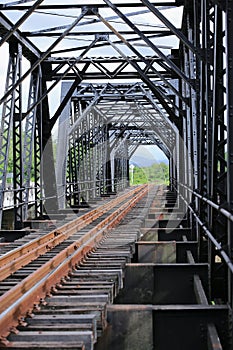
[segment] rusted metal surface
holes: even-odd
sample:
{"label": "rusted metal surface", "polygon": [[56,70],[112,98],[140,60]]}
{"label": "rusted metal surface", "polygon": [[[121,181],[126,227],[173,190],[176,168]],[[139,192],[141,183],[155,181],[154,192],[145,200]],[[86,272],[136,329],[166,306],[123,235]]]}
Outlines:
{"label": "rusted metal surface", "polygon": [[[124,288],[120,292],[115,300],[115,305],[108,306],[108,325],[105,336],[101,338],[97,345],[96,350],[115,349],[129,350],[133,348],[142,349],[156,349],[160,350],[171,349],[206,349],[208,340],[208,349],[228,349],[226,335],[230,331],[227,322],[228,306],[209,305],[208,270],[208,264],[201,264],[195,263],[197,256],[197,241],[190,241],[191,236],[186,237],[184,228],[177,228],[172,236],[167,235],[167,242],[161,242],[161,237],[156,233],[164,224],[161,206],[159,214],[153,209],[153,219],[150,210],[148,217],[157,228],[145,227],[141,229],[143,239],[147,238],[147,242],[142,241],[136,242],[136,257],[137,263],[126,264]],[[156,248],[164,245],[165,249],[175,244],[176,250],[176,264],[168,264],[166,254],[157,254]],[[213,327],[210,331],[209,320],[213,321]],[[177,218],[171,213],[171,222]],[[165,219],[170,220],[167,212]],[[217,328],[220,335],[218,339]],[[146,323],[146,329],[143,328]]]}
{"label": "rusted metal surface", "polygon": [[[74,242],[47,261],[35,271],[5,293],[0,298],[0,311],[1,309],[0,324],[2,343],[6,346],[11,346],[15,342],[14,336],[11,343],[4,339],[9,333],[12,328],[18,325],[19,318],[26,315],[26,312],[32,312],[33,308],[43,300],[50,293],[52,289],[61,293],[62,288],[61,285],[66,275],[73,279],[77,279],[77,277],[83,281],[84,275],[94,278],[101,278],[108,283],[108,289],[94,288],[92,294],[87,292],[85,298],[81,295],[76,295],[75,298],[89,304],[97,311],[97,305],[92,303],[97,303],[101,308],[105,306],[107,302],[112,302],[113,298],[116,294],[117,290],[122,287],[122,266],[128,258],[132,255],[129,238],[125,235],[119,243],[119,237],[114,239],[111,238],[107,250],[105,246],[109,230],[115,227],[136,204],[142,198],[146,195],[148,188],[144,186],[141,190],[134,191],[134,196],[125,202],[118,208],[87,232],[75,242]],[[93,254],[91,264],[89,260],[89,270],[83,269],[81,265],[77,273],[74,268],[84,260],[89,254]],[[95,247],[102,241],[103,246],[101,256],[104,260],[97,265],[92,261],[98,258],[98,251]],[[118,261],[119,251],[126,242],[125,253],[125,259]],[[104,309],[102,309],[102,325],[106,315],[103,315]],[[112,265],[107,258],[110,256],[113,261]],[[117,279],[113,287],[113,280]],[[67,309],[67,305],[63,306]],[[134,233],[135,239],[137,238]]]}
{"label": "rusted metal surface", "polygon": [[208,341],[208,350],[223,350],[218,334],[216,329],[215,325],[211,323],[212,324],[209,324],[207,329]]}
{"label": "rusted metal surface", "polygon": [[115,206],[134,194],[138,193],[143,187],[138,187],[131,191],[128,192],[106,204],[99,207],[85,214],[73,221],[64,225],[61,227],[52,231],[45,235],[25,244],[23,247],[20,247],[0,257],[0,281],[4,280],[8,276],[23,266],[34,260],[39,256],[45,253],[53,248],[65,240],[69,237],[76,232],[89,224],[110,210]]}
{"label": "rusted metal surface", "polygon": [[[191,236],[184,234],[189,228],[178,228],[173,233],[173,240],[159,241],[161,237],[156,233],[157,242],[144,242],[139,239],[155,237],[154,231],[163,230],[164,220],[177,219],[173,214],[169,214],[164,204],[164,211],[154,214],[153,220],[158,227],[153,229],[142,227],[151,213],[148,207],[157,205],[161,208],[162,195],[161,188],[144,196],[148,189],[144,188],[134,197],[129,197],[122,205],[118,205],[89,226],[84,228],[37,259],[14,273],[15,279],[24,278],[19,284],[8,278],[0,283],[0,293],[3,292],[0,302],[5,300],[4,296],[11,297],[10,307],[2,312],[0,319],[1,339],[0,348],[25,349],[64,349],[107,350],[156,349],[161,350],[171,348],[179,350],[183,347],[193,349],[227,349],[228,320],[229,308],[225,305],[212,305],[209,300],[208,264],[197,263],[197,241],[190,240]],[[154,199],[156,193],[160,193],[158,198]],[[22,298],[13,300],[18,295]],[[34,285],[30,280],[34,277]],[[13,287],[8,290],[11,282]]]}
{"label": "rusted metal surface", "polygon": [[[140,350],[165,350],[172,349],[179,350],[183,349],[198,350],[210,350],[216,349],[220,350],[222,345],[222,349],[230,349],[227,346],[227,329],[228,307],[223,305],[185,305],[181,304],[177,305],[135,305],[126,304],[122,305],[108,305],[107,310],[107,315],[108,328],[106,329],[105,336],[101,338],[98,342],[95,350],[105,350],[107,349],[116,350],[120,349],[127,350],[135,349]],[[217,334],[212,333],[211,346],[207,347],[207,330],[210,320],[214,322],[219,333],[219,339]]]}

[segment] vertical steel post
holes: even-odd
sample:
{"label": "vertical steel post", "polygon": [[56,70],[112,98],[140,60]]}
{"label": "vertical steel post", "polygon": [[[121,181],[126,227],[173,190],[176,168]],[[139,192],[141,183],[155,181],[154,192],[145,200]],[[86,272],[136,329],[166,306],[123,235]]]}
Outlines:
{"label": "vertical steel post", "polygon": [[106,165],[105,169],[106,173],[106,193],[111,193],[112,191],[111,174],[111,165],[110,148],[110,133],[111,124],[107,124],[106,127],[106,146],[105,144],[106,150]]}
{"label": "vertical steel post", "polygon": [[[27,218],[29,203],[30,186],[32,176],[33,162],[33,151],[35,155],[34,143],[36,124],[37,106],[30,112],[32,113],[27,114],[26,121],[25,131],[24,135],[23,158],[23,164],[22,179],[24,188],[23,197],[23,216],[25,220]],[[39,68],[33,72],[31,76],[29,92],[28,103],[28,110],[37,100],[39,95],[39,91],[41,83],[41,75],[40,68]],[[35,177],[35,167],[34,169],[34,179]]]}
{"label": "vertical steel post", "polygon": [[[59,209],[65,209],[66,205],[66,177],[67,173],[68,151],[69,153],[68,145],[69,141],[68,132],[70,125],[70,117],[71,103],[69,99],[62,111],[59,118],[58,134],[56,156],[56,178],[58,198],[58,203]],[[61,89],[61,101],[63,101],[67,95],[67,93],[71,85],[71,82],[62,82]]]}
{"label": "vertical steel post", "polygon": [[[211,19],[213,30],[214,41],[213,46],[213,92],[211,130],[210,133],[212,138],[211,142],[210,159],[209,171],[210,181],[209,196],[211,200],[221,205],[225,204],[227,200],[227,184],[226,169],[225,152],[226,136],[225,132],[226,128],[225,107],[226,100],[225,89],[224,48],[224,40],[225,42],[223,23],[223,11],[219,6],[215,5],[212,10],[214,14],[214,17],[212,13]],[[211,259],[211,284],[212,296],[223,300],[227,300],[227,268],[217,257],[218,253],[212,244],[210,249]],[[214,236],[223,246],[227,246],[227,219],[220,213],[209,207],[209,226],[212,231]]]}
{"label": "vertical steel post", "polygon": [[41,111],[40,107],[38,111],[37,109],[37,118],[35,127],[34,138],[34,170],[35,192],[35,196],[34,194],[35,202],[35,208],[34,212],[35,218],[39,218],[42,217],[44,211],[43,208],[43,186],[41,172],[41,166],[42,144],[42,118]]}
{"label": "vertical steel post", "polygon": [[[211,144],[210,124],[211,118],[211,98],[212,100],[210,85],[211,70],[210,69],[210,19],[210,13],[209,2],[205,0],[202,0],[200,6],[200,47],[202,51],[204,59],[200,61],[199,67],[200,83],[200,101],[199,105],[200,109],[200,125],[199,123],[200,133],[199,158],[199,184],[198,189],[206,198],[209,192],[209,174],[210,170],[209,165],[210,165],[209,158],[210,154],[209,152]],[[200,261],[208,261],[208,242],[203,237],[203,233],[201,230],[199,240],[199,257]],[[203,222],[208,222],[208,212],[207,205],[200,201],[199,206],[199,215]]]}
{"label": "vertical steel post", "polygon": [[[226,73],[227,75],[227,135],[228,133],[227,142],[227,200],[230,211],[233,211],[233,136],[232,138],[233,132],[233,0],[226,0],[226,29],[227,51]],[[233,225],[230,220],[228,223],[228,251],[229,255],[233,260]],[[228,282],[228,301],[232,308],[233,305],[233,280],[232,275],[229,271]]]}
{"label": "vertical steel post", "polygon": [[[23,199],[22,194],[22,85],[20,84],[15,91],[15,97],[13,121],[13,164],[14,196],[14,229],[21,229],[23,226],[23,220],[22,203]],[[12,48],[10,45],[10,51],[13,49],[12,55],[16,55],[17,56],[16,60],[18,61],[17,75],[16,80],[20,79],[21,75],[22,57],[22,50],[20,45],[15,45],[17,46]]]}
{"label": "vertical steel post", "polygon": [[[17,96],[18,91],[13,90],[7,99],[5,99],[2,107],[2,111],[0,141],[0,229],[2,224],[3,211],[4,207],[4,196],[6,189],[7,182],[7,178],[9,155],[11,143],[11,137],[13,124],[13,120],[15,111],[15,104],[19,96]],[[10,49],[9,56],[8,69],[6,79],[5,91],[7,92],[15,84],[19,77],[20,72],[21,56],[19,53],[17,48],[11,46]]]}
{"label": "vertical steel post", "polygon": [[[43,182],[44,192],[45,198],[44,203],[44,207],[47,214],[57,212],[58,208],[56,182],[54,181],[55,177],[55,163],[53,153],[52,135],[51,130],[50,115],[48,97],[47,95],[43,100],[41,104],[42,114],[42,134],[41,132],[42,140],[42,150],[41,167],[42,171],[41,171]],[[42,86],[41,92],[43,95],[46,90],[45,70],[45,66],[42,65]]]}

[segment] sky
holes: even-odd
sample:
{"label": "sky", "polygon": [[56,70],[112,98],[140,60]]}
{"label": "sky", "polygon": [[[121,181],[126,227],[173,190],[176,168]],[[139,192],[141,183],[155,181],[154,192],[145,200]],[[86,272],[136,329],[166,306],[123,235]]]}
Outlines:
{"label": "sky", "polygon": [[[50,15],[34,14],[19,28],[23,31],[30,30],[35,31],[58,25],[71,23],[70,12],[64,13],[64,17]],[[147,12],[147,14],[131,17],[131,20],[141,25],[141,28],[150,28],[163,25],[153,14]],[[133,157],[145,157],[160,159],[167,159],[157,146],[140,146]],[[6,59],[1,59],[0,64],[0,76],[1,82],[5,81],[6,77],[8,54],[8,44],[4,44],[0,49],[0,57]],[[51,116],[55,112],[59,105],[60,97],[60,83],[49,95],[50,108]],[[179,7],[167,10],[161,9],[161,12],[175,25],[180,26],[181,19]],[[38,38],[30,38],[30,40],[36,44],[43,52],[55,39],[53,38],[46,39]],[[156,44],[164,46],[169,45],[172,47],[177,47],[177,39],[173,37],[166,39],[164,38],[156,39]],[[103,56],[109,54],[109,48],[103,49],[93,49],[90,53],[94,56]],[[19,13],[15,12],[7,12],[7,16],[14,22],[22,16],[24,12],[20,11]],[[136,47],[146,55],[151,55],[151,49],[142,46],[142,47]],[[59,3],[64,4],[64,0],[45,0],[43,4],[49,4]],[[98,32],[98,28],[103,28],[103,24],[90,25],[90,30]],[[27,110],[27,99],[28,93],[25,93],[23,100],[23,110]],[[58,46],[61,48],[71,44],[71,40],[66,39]],[[102,13],[106,16],[114,16],[115,14],[110,10],[104,9]],[[23,59],[23,73],[29,68],[29,64],[26,59]],[[134,8],[121,8],[122,12],[128,13],[138,10]],[[119,22],[117,23],[111,23],[119,29],[126,29],[126,26]],[[23,85],[23,91],[28,91],[29,85],[29,79],[26,79]],[[4,95],[5,84],[3,83],[0,86],[0,96]],[[0,0],[0,4],[9,3],[9,1],[4,0]],[[80,41],[84,40],[81,44],[85,43],[86,38],[79,38]],[[33,1],[26,3],[29,5],[34,3]],[[167,54],[168,50],[165,49],[162,51]],[[124,3],[124,0],[119,0],[116,2],[120,2]],[[71,3],[73,2],[68,0],[66,3]],[[76,3],[81,2],[82,1],[77,0]],[[86,27],[81,28],[86,30]],[[123,49],[122,44],[120,49]],[[129,2],[135,2],[130,0],[129,0]],[[73,51],[71,55],[75,54]],[[92,1],[96,3],[98,1]],[[77,45],[77,40],[75,42]]]}
{"label": "sky", "polygon": [[[29,31],[33,32],[42,30],[53,27],[70,24],[80,12],[80,10],[71,10],[60,13],[56,9],[57,15],[54,10],[48,14],[35,12],[18,28],[22,31]],[[151,13],[149,13],[129,17],[131,21],[135,23],[140,29],[147,29],[166,28],[160,20]],[[174,36],[152,39],[165,55],[171,51],[165,47],[177,47],[178,40]],[[103,23],[91,24],[83,25],[95,17],[86,16],[84,20],[80,22],[78,26],[74,28],[74,31],[82,30],[87,31],[96,31],[97,34],[99,30],[108,30]],[[55,50],[73,46],[76,45],[77,47],[88,44],[88,38],[86,37],[79,36],[78,39],[69,37],[62,40],[55,49]],[[181,26],[181,12],[180,8],[175,8],[167,9],[161,8],[161,12],[164,16],[168,17],[170,22],[177,26]],[[42,52],[46,50],[51,43],[55,41],[55,37],[48,38],[40,37],[30,37],[30,39]],[[101,49],[97,48],[93,48],[86,56],[103,56],[112,54],[117,56],[120,55],[108,47],[102,47]],[[6,59],[0,61],[0,77],[5,79],[8,46],[7,44],[0,48],[0,57],[5,57]],[[4,13],[14,24],[24,13],[24,11],[5,11]],[[139,51],[145,55],[154,54],[153,50],[145,46],[145,43],[136,42],[135,45]],[[117,30],[122,30],[129,29],[129,27],[119,19],[109,21]],[[104,8],[99,11],[106,18],[117,16],[112,10]],[[64,0],[44,0],[42,4],[64,4]],[[120,8],[121,12],[128,14],[139,10],[142,8]],[[81,51],[73,51],[70,53],[65,53],[64,56],[78,56]],[[126,53],[131,54],[133,53],[123,45],[119,47]],[[2,96],[4,89],[4,84],[0,84],[0,95]],[[23,68],[25,71],[28,67],[26,60],[23,60]],[[95,1],[88,1],[88,3],[102,3],[102,0],[97,0]],[[4,0],[0,0],[0,4],[9,3],[9,1]],[[26,1],[26,6],[35,3],[32,1],[30,2]],[[118,3],[124,3],[124,0],[117,0]],[[83,3],[79,0],[76,0],[75,3]],[[65,3],[72,3],[73,1],[69,0]],[[132,0],[128,0],[128,2],[135,2]],[[62,29],[57,31],[62,32]]]}
{"label": "sky", "polygon": [[130,160],[130,163],[132,163],[140,167],[153,165],[151,164],[156,163],[164,162],[167,164],[168,160],[163,151],[160,150],[158,146],[152,145],[142,145],[140,146],[139,146]]}

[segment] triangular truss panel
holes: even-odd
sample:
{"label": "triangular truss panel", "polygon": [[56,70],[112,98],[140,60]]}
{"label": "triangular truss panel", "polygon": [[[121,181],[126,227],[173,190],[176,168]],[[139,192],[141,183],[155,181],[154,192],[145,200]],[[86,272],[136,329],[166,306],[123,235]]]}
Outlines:
{"label": "triangular truss panel", "polygon": [[[139,145],[157,145],[168,157],[170,172],[170,188],[179,193],[190,213],[190,219],[199,244],[199,260],[211,262],[212,283],[211,287],[212,299],[220,298],[232,305],[233,238],[233,87],[233,6],[232,1],[202,0],[166,0],[160,1],[138,0],[94,0],[86,2],[79,0],[58,1],[50,0],[0,0],[0,71],[2,83],[0,87],[1,124],[0,145],[0,225],[5,210],[12,205],[14,209],[14,224],[16,229],[22,228],[31,204],[35,210],[29,214],[36,218],[55,212],[66,206],[78,207],[99,196],[112,193],[129,185],[129,160]],[[54,134],[58,135],[56,146],[53,140]]]}

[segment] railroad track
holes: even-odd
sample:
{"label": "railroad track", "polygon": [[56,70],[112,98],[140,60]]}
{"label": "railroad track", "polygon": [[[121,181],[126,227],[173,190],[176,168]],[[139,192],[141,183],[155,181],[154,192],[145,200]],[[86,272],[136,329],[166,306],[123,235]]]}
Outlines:
{"label": "railroad track", "polygon": [[8,252],[0,257],[0,332],[1,348],[27,349],[92,349],[98,337],[106,325],[106,305],[112,302],[122,285],[123,271],[124,265],[131,259],[133,243],[139,238],[138,224],[127,223],[119,229],[115,227],[148,192],[148,186],[140,186],[122,195],[68,223],[13,250]]}

